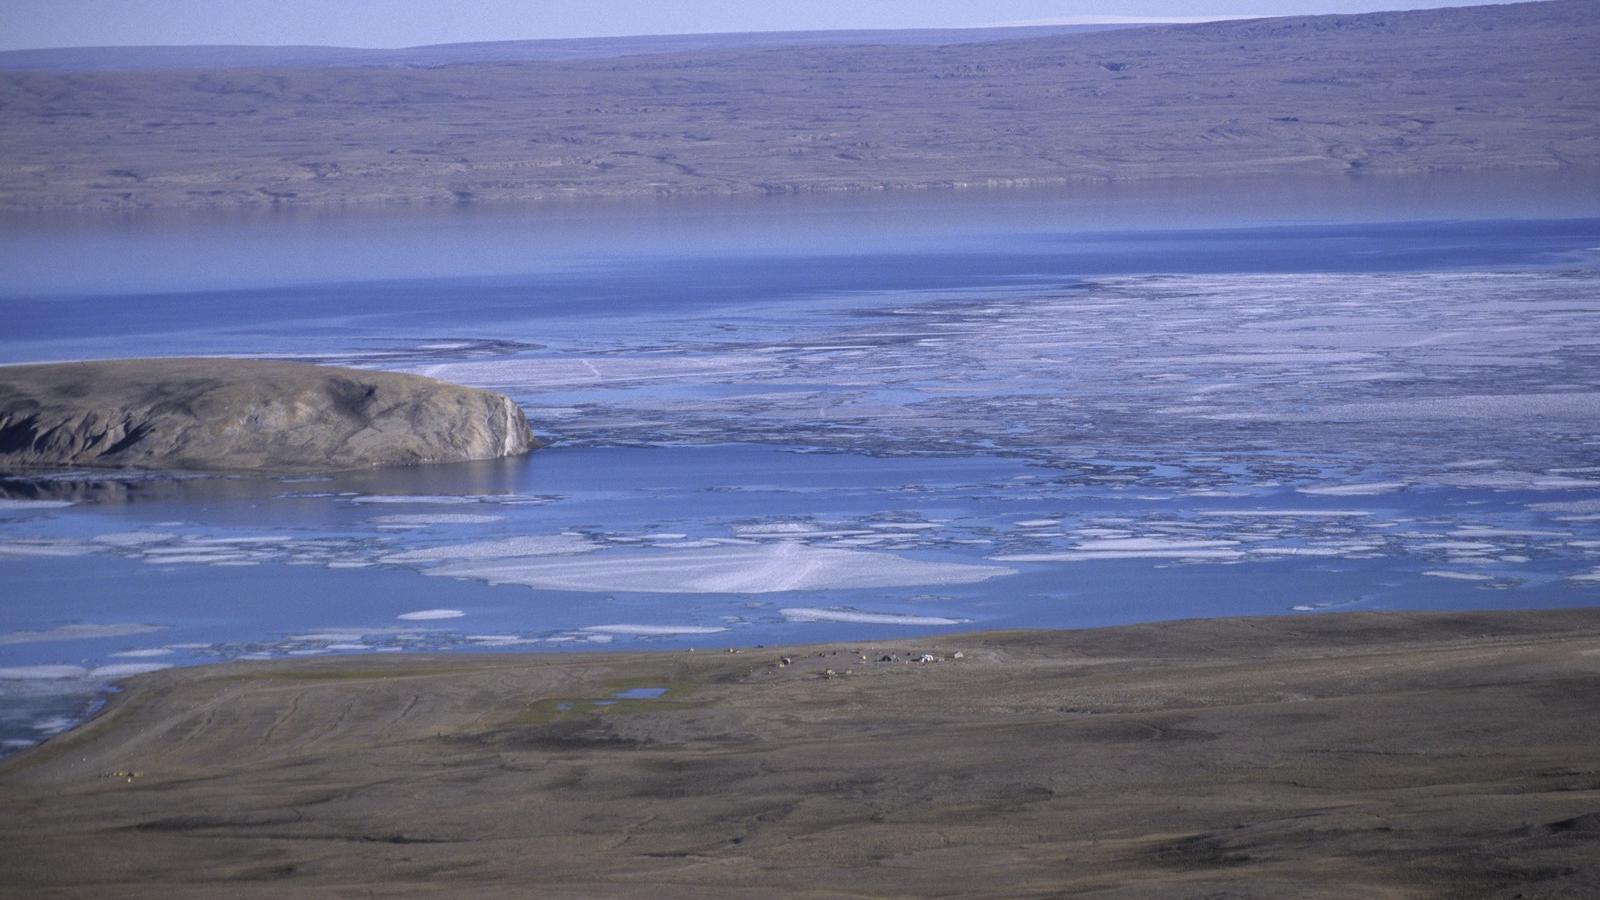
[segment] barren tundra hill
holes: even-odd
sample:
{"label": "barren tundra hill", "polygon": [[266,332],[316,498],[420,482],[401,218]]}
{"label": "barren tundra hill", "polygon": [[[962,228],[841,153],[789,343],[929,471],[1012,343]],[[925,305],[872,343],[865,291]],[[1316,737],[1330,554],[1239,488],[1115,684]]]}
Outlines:
{"label": "barren tundra hill", "polygon": [[427,68],[348,67],[92,72],[11,71],[0,74],[0,209],[25,210],[527,201],[559,198],[737,194],[1066,184],[1092,180],[1302,173],[1392,173],[1600,165],[1600,5],[1587,0],[1545,2],[1382,14],[1265,19],[947,45],[754,47],[571,61],[490,62]]}
{"label": "barren tundra hill", "polygon": [[[495,897],[508,896],[698,898],[794,897],[1397,898],[1592,898],[1600,869],[1594,717],[1600,710],[1600,609],[1510,613],[1379,613],[1168,622],[1094,631],[1022,632],[725,653],[376,654],[172,669],[135,679],[92,721],[0,766],[0,876],[15,896],[72,898]],[[649,685],[665,691],[657,700],[616,696]]]}

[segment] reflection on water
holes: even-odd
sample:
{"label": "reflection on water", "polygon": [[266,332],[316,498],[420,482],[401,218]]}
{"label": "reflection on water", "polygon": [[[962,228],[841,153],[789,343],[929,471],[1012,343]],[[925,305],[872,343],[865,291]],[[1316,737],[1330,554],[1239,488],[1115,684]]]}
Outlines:
{"label": "reflection on water", "polygon": [[311,498],[320,495],[488,495],[514,494],[525,480],[524,469],[536,463],[533,456],[425,466],[350,471],[311,476],[285,476],[81,469],[53,472],[40,471],[0,473],[0,499],[36,501],[64,501],[101,507],[121,504],[160,503],[181,507],[197,505],[254,508],[250,505],[295,492]]}

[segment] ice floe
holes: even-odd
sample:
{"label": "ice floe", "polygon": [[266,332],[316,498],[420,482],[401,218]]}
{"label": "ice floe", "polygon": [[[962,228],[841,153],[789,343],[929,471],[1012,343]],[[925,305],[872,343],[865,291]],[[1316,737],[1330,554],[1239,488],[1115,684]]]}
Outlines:
{"label": "ice floe", "polygon": [[1529,508],[1540,512],[1586,514],[1587,513],[1600,514],[1600,498],[1566,501],[1548,501],[1530,504]]}
{"label": "ice floe", "polygon": [[1241,558],[1244,554],[1235,548],[1240,542],[1232,539],[1209,540],[1173,539],[1158,537],[1129,537],[1125,538],[1106,538],[1081,541],[1067,549],[1041,552],[1000,554],[989,558],[1001,561],[1028,562],[1066,562],[1126,559],[1204,559],[1221,560]]}
{"label": "ice floe", "polygon": [[1252,518],[1358,518],[1372,516],[1373,511],[1350,509],[1307,509],[1284,508],[1274,509],[1200,510],[1196,514],[1202,516]]}
{"label": "ice floe", "polygon": [[1435,483],[1458,487],[1500,490],[1522,490],[1545,491],[1571,490],[1600,487],[1600,480],[1575,478],[1538,472],[1514,471],[1497,471],[1480,473],[1452,473],[1433,476],[1430,480]]}
{"label": "ice floe", "polygon": [[1426,576],[1452,580],[1475,582],[1493,581],[1493,577],[1485,574],[1444,570],[1428,570],[1421,573]]}
{"label": "ice floe", "polygon": [[55,557],[69,557],[89,555],[98,552],[98,547],[80,541],[59,539],[43,539],[33,540],[25,539],[0,544],[0,558]]}
{"label": "ice floe", "polygon": [[96,667],[88,672],[88,676],[96,678],[116,678],[127,677],[159,671],[171,668],[171,664],[159,663],[129,663],[125,664],[113,664]]}
{"label": "ice floe", "polygon": [[361,504],[399,504],[422,505],[464,505],[480,503],[481,498],[472,496],[452,495],[360,495],[347,498],[351,502]]}
{"label": "ice floe", "polygon": [[920,615],[870,612],[852,609],[840,608],[789,607],[780,609],[778,613],[791,622],[875,624],[911,626],[943,626],[963,624],[972,620]]}
{"label": "ice floe", "polygon": [[993,560],[1005,562],[1075,562],[1105,560],[1150,559],[1207,560],[1238,560],[1247,556],[1244,552],[1232,549],[1148,549],[1120,551],[1111,550],[1091,551],[1068,550],[1027,553],[1002,554],[988,557]]}
{"label": "ice floe", "polygon": [[712,626],[628,624],[586,626],[578,630],[590,634],[644,636],[697,635],[715,634],[729,631],[726,627]]}
{"label": "ice floe", "polygon": [[0,635],[0,645],[24,644],[45,642],[124,637],[163,630],[166,626],[136,623],[98,624],[83,623],[59,626],[45,630],[12,632]]}
{"label": "ice floe", "polygon": [[551,556],[586,553],[599,549],[602,545],[580,535],[568,534],[551,535],[528,535],[478,542],[421,548],[388,555],[380,558],[379,562],[396,563],[494,559]]}
{"label": "ice floe", "polygon": [[34,665],[26,666],[0,667],[0,680],[34,680],[83,678],[89,676],[89,670],[82,666],[72,665]]}
{"label": "ice floe", "polygon": [[427,609],[398,615],[396,619],[411,621],[423,621],[451,619],[465,617],[465,611],[453,609]]}
{"label": "ice floe", "polygon": [[482,514],[399,514],[374,517],[371,521],[379,526],[419,526],[484,524],[503,521],[505,516]]}
{"label": "ice floe", "polygon": [[495,584],[518,584],[541,589],[589,592],[694,593],[754,593],[972,583],[1012,574],[1014,570],[994,566],[924,561],[878,552],[812,547],[801,543],[781,542],[756,546],[658,552],[610,551],[580,558],[544,558],[538,557],[486,558],[455,562],[424,570],[427,574],[480,580]]}
{"label": "ice floe", "polygon": [[95,544],[101,544],[112,547],[132,548],[161,543],[176,539],[176,534],[163,532],[137,531],[102,534],[91,539]]}
{"label": "ice floe", "polygon": [[1309,495],[1330,496],[1373,496],[1391,493],[1405,489],[1409,484],[1405,482],[1375,482],[1371,483],[1360,483],[1299,487],[1298,492]]}

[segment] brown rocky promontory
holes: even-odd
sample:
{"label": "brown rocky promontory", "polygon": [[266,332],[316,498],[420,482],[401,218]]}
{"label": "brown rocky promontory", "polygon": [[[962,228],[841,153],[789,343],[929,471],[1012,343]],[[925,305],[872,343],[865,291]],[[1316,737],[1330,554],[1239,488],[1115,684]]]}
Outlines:
{"label": "brown rocky promontory", "polygon": [[506,396],[414,375],[285,362],[215,358],[169,358],[0,366],[0,466],[293,471],[322,471],[488,459],[525,453],[537,446],[523,412]]}

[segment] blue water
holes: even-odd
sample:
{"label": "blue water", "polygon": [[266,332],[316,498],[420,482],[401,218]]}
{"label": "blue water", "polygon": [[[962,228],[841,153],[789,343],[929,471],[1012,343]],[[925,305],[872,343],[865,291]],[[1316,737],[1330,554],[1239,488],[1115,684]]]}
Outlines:
{"label": "blue water", "polygon": [[375,353],[418,338],[483,338],[539,343],[557,338],[578,339],[600,322],[611,337],[685,338],[682,319],[736,314],[743,323],[763,314],[789,322],[797,315],[854,309],[865,294],[987,288],[1051,287],[1097,276],[1137,273],[1255,273],[1415,271],[1557,265],[1600,241],[1600,218],[1350,224],[982,236],[1003,246],[991,253],[949,252],[939,244],[924,252],[831,253],[814,256],[691,255],[671,258],[632,258],[544,273],[155,293],[25,293],[0,297],[7,328],[4,350],[8,362],[136,355]]}
{"label": "blue water", "polygon": [[0,474],[0,741],[24,747],[81,719],[106,681],[140,669],[235,659],[414,651],[558,651],[858,640],[992,628],[1089,626],[1197,616],[1312,615],[1331,610],[1522,608],[1591,605],[1600,597],[1600,369],[1589,339],[1600,332],[1600,202],[1591,185],[1534,181],[1259,184],[1248,199],[1154,190],[652,207],[606,206],[539,215],[497,212],[105,223],[11,222],[0,228],[0,362],[184,354],[272,356],[419,372],[508,392],[552,445],[523,460],[294,479],[96,473]]}

